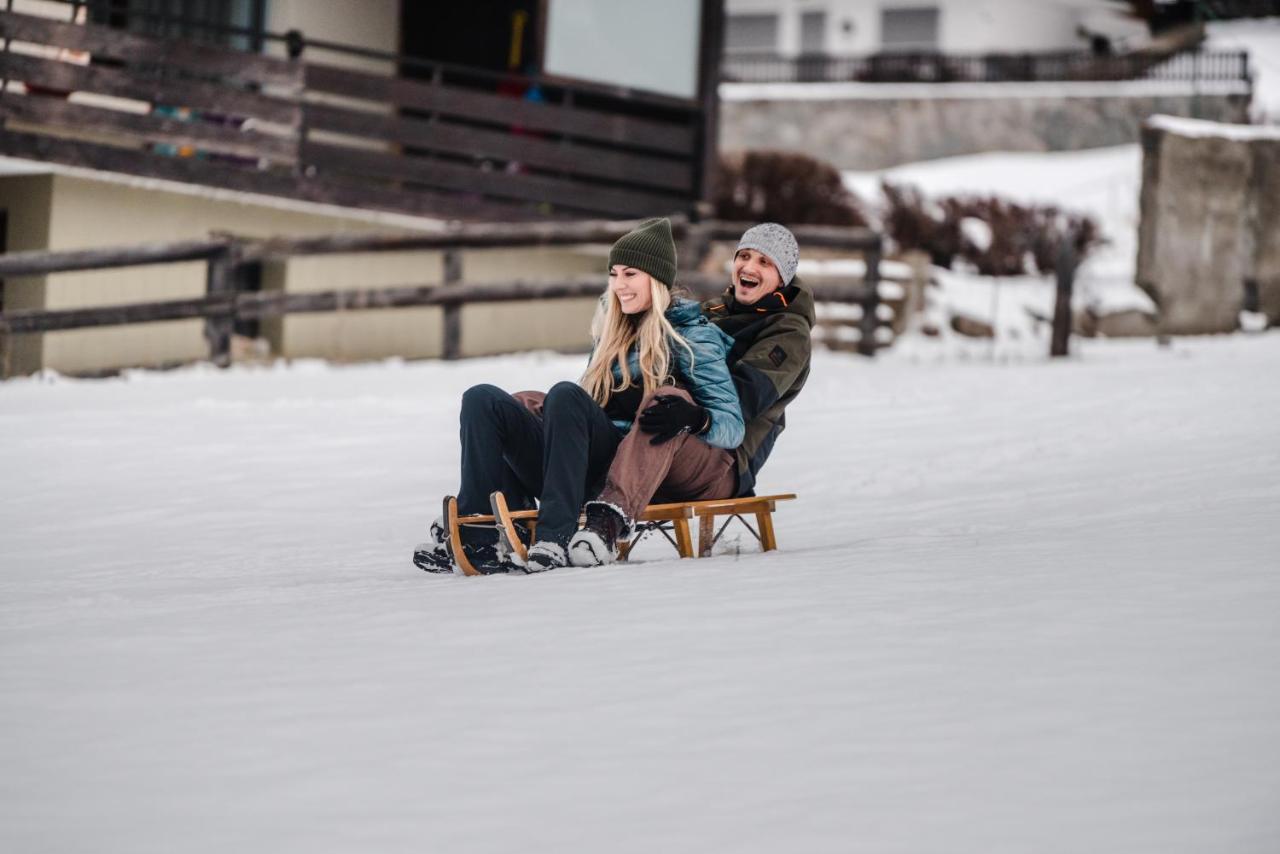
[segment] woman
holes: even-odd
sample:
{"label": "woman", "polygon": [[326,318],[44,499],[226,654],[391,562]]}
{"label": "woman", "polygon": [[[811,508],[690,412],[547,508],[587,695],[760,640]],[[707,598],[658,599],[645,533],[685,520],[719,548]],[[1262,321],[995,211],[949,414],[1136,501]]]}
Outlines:
{"label": "woman", "polygon": [[[537,541],[529,548],[525,571],[541,571],[567,565],[569,541],[575,536],[584,501],[600,492],[617,448],[632,430],[655,434],[649,441],[660,443],[687,433],[716,448],[729,450],[741,442],[745,430],[738,400],[725,360],[732,339],[702,318],[697,302],[671,296],[670,285],[676,273],[676,252],[669,220],[653,219],[619,239],[609,251],[609,285],[593,324],[594,351],[580,383],[560,382],[544,395],[526,392],[513,396],[492,385],[474,386],[463,395],[461,416],[462,482],[457,498],[460,515],[488,513],[490,493],[501,489],[512,509],[538,507]],[[508,556],[499,555],[494,531],[465,528],[463,544],[470,562],[483,572],[502,572],[514,568]],[[414,563],[428,571],[452,571],[439,519],[432,527],[432,540],[415,550]]]}

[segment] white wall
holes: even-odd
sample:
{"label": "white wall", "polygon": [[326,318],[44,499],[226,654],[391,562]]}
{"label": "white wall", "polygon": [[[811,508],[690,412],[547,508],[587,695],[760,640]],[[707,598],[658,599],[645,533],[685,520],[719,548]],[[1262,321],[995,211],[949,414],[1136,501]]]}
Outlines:
{"label": "white wall", "polygon": [[608,83],[692,99],[697,96],[701,5],[685,0],[653,0],[625,5],[602,3],[597,0],[550,0],[545,5],[547,12],[544,69],[548,74]]}
{"label": "white wall", "polygon": [[[282,33],[292,29],[300,30],[305,37],[395,53],[399,51],[399,0],[285,0],[269,0],[266,27],[271,32]],[[393,74],[395,70],[393,63],[309,49],[303,56],[305,60],[377,73]],[[284,46],[278,42],[269,42],[266,52],[272,55],[285,56]]]}
{"label": "white wall", "polygon": [[[404,231],[369,219],[256,204],[227,193],[190,193],[62,174],[0,177],[0,206],[9,209],[9,251],[60,250],[203,238],[218,230],[251,237]],[[275,355],[349,360],[435,357],[441,353],[442,314],[437,307],[291,315],[262,325]],[[173,321],[11,337],[7,371],[18,376],[43,368],[75,373],[207,359],[202,320]],[[13,309],[63,309],[200,297],[205,291],[205,263],[193,262],[10,279],[6,284],[6,305]],[[463,308],[463,354],[472,355],[544,348],[585,349],[594,299],[476,305]],[[295,258],[263,269],[263,288],[300,292],[393,285],[431,284],[442,280],[441,253],[425,251]],[[520,250],[474,250],[463,254],[463,275],[466,282],[555,280],[599,273],[602,293],[606,285],[604,249],[567,247]]]}

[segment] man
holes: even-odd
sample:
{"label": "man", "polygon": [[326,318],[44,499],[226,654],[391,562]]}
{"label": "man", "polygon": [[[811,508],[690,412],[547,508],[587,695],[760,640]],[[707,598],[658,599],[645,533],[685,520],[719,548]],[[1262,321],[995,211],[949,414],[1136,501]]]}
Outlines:
{"label": "man", "polygon": [[661,502],[666,491],[694,494],[699,500],[753,495],[757,476],[785,425],[784,409],[799,394],[808,377],[811,358],[810,334],[815,318],[814,295],[794,276],[800,255],[793,233],[777,223],[762,223],[747,230],[740,240],[732,263],[731,286],[722,296],[702,303],[703,316],[734,340],[727,359],[747,427],[743,441],[732,453],[705,448],[692,440],[706,420],[706,413],[686,396],[665,395],[645,404],[637,426],[652,439],[634,432],[623,442],[611,466],[603,493],[585,506],[587,524],[570,540],[569,557],[575,565],[598,565],[616,559],[615,543],[631,531],[636,517],[651,498]]}

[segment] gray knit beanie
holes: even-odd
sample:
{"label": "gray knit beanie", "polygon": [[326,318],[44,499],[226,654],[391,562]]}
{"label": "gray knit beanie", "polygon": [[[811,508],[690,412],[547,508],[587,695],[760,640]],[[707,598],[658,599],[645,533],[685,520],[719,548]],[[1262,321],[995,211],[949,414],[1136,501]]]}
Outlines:
{"label": "gray knit beanie", "polygon": [[675,283],[677,255],[670,220],[666,218],[655,218],[643,222],[639,227],[620,238],[611,248],[608,260],[609,269],[619,264],[642,270],[669,287]]}
{"label": "gray knit beanie", "polygon": [[750,228],[743,234],[736,250],[753,249],[768,257],[779,271],[784,286],[789,285],[795,274],[799,259],[799,250],[797,242],[791,231],[778,223],[761,223]]}

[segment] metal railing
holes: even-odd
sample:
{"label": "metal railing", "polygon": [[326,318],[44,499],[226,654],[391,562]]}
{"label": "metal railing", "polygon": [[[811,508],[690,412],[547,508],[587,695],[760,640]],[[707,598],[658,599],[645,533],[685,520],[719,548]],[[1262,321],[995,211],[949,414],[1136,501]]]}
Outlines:
{"label": "metal railing", "polygon": [[866,57],[844,57],[816,54],[789,57],[771,53],[728,53],[723,60],[724,82],[867,82],[871,83],[1034,82],[1150,80],[1200,82],[1227,81],[1251,81],[1247,51],[1188,51],[1170,55],[1135,53],[1119,55],[1097,55],[1086,52],[962,55],[931,53],[889,53]]}

